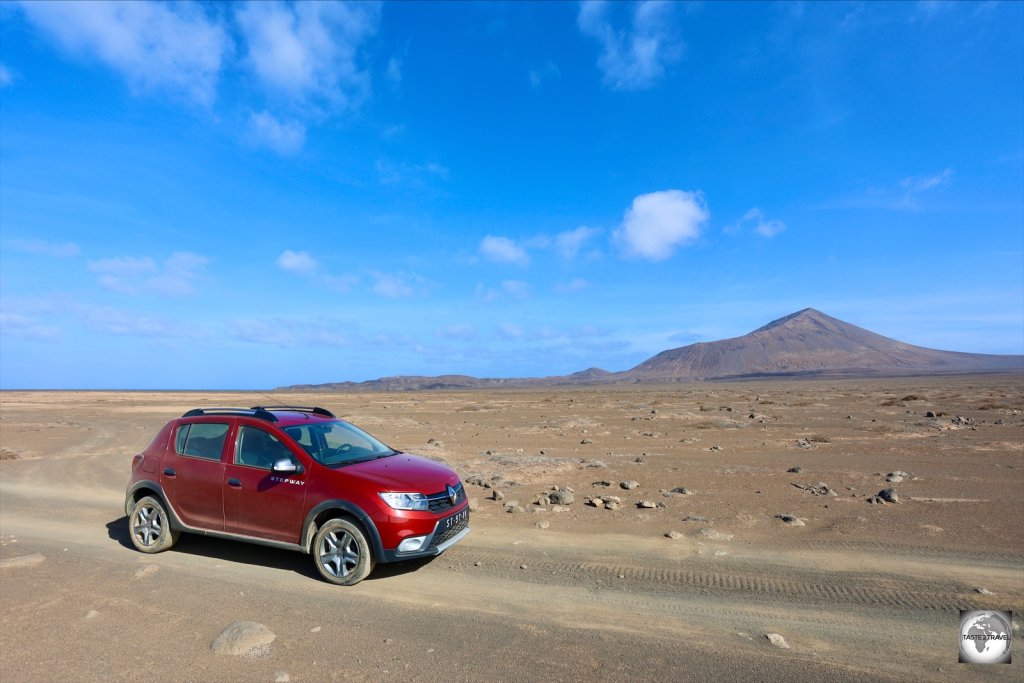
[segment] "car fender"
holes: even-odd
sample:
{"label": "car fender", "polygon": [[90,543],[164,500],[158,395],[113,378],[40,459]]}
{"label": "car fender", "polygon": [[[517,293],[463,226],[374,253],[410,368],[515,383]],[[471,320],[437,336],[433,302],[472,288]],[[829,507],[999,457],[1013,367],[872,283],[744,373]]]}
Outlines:
{"label": "car fender", "polygon": [[132,484],[126,491],[125,504],[125,510],[126,516],[130,517],[134,505],[135,493],[141,489],[149,489],[156,493],[164,504],[170,519],[172,528],[179,531],[184,530],[189,530],[187,526],[183,524],[177,515],[171,502],[166,495],[162,487],[158,482],[151,480],[141,480]]}
{"label": "car fender", "polygon": [[305,519],[303,527],[305,531],[302,543],[307,552],[312,552],[312,544],[316,532],[316,528],[313,522],[321,513],[331,510],[338,510],[346,513],[356,518],[367,532],[374,552],[374,556],[378,558],[384,558],[383,545],[378,531],[375,525],[368,515],[358,506],[348,501],[337,499],[323,501],[310,510]]}

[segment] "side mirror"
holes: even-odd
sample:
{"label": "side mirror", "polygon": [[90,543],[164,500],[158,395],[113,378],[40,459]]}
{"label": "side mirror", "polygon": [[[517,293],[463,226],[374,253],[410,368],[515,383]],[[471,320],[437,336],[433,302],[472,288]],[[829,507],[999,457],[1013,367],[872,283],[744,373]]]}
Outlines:
{"label": "side mirror", "polygon": [[298,474],[303,472],[302,466],[290,459],[284,458],[275,462],[272,467],[272,472],[282,474]]}

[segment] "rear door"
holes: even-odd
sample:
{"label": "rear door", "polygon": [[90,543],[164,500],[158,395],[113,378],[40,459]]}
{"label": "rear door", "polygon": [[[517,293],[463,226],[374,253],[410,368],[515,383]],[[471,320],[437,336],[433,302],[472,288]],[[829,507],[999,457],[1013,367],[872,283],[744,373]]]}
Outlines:
{"label": "rear door", "polygon": [[224,458],[231,451],[228,447],[233,420],[221,418],[201,418],[177,426],[163,462],[161,482],[172,506],[183,523],[195,528],[222,531],[224,527],[223,485],[225,463]]}
{"label": "rear door", "polygon": [[290,460],[301,468],[301,459],[282,438],[260,426],[241,423],[233,439],[232,452],[224,472],[224,502],[226,531],[249,536],[293,543],[300,543],[302,514],[308,472],[275,474],[271,470],[273,463],[283,459]]}

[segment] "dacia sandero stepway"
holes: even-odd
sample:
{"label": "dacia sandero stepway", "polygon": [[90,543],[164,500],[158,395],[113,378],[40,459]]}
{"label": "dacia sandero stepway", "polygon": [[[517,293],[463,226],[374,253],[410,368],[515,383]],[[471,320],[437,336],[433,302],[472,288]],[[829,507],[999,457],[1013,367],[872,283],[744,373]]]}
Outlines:
{"label": "dacia sandero stepway", "polygon": [[469,534],[469,506],[459,475],[441,463],[395,450],[323,408],[294,406],[256,408],[196,408],[169,422],[144,451],[134,457],[125,505],[132,544],[143,553],[156,553],[172,547],[182,531],[291,549],[312,555],[319,574],[332,584],[353,585],[367,576],[376,564],[438,555]]}

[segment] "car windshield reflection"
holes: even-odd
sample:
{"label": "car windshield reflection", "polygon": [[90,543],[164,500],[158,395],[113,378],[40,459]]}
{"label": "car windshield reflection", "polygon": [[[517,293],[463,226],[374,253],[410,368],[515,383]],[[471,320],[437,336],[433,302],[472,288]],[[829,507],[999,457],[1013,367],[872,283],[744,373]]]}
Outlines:
{"label": "car windshield reflection", "polygon": [[337,467],[394,455],[396,451],[382,443],[375,438],[351,424],[341,421],[332,421],[288,426],[283,429],[291,438],[313,458],[325,466]]}

